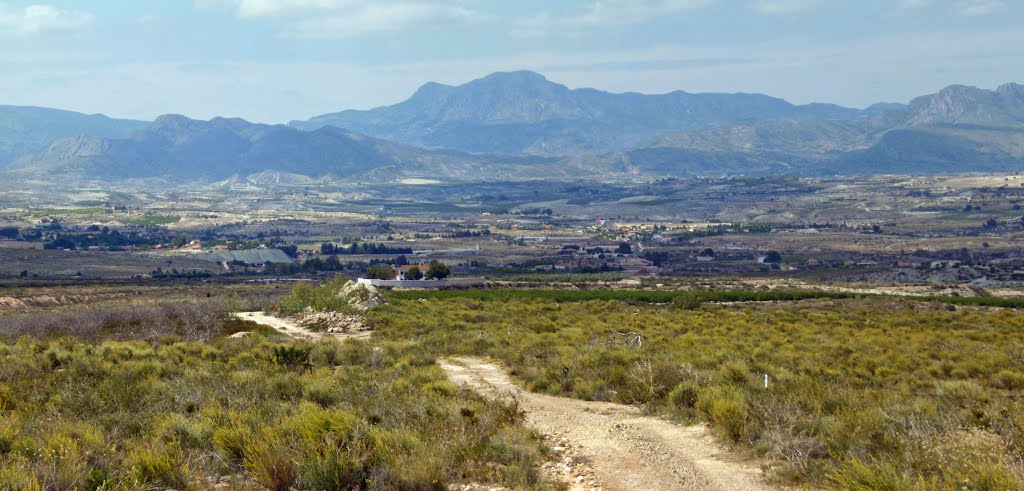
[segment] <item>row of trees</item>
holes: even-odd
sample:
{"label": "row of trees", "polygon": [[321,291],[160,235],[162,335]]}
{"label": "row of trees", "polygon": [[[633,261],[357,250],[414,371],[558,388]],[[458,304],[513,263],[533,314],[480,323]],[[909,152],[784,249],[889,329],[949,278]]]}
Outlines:
{"label": "row of trees", "polygon": [[338,245],[329,242],[321,243],[320,252],[323,255],[343,255],[366,254],[411,254],[413,249],[404,247],[393,247],[382,244],[372,243],[363,243],[353,242],[350,246]]}
{"label": "row of trees", "polygon": [[[405,279],[409,280],[434,279],[439,280],[447,278],[451,273],[450,268],[442,262],[433,261],[427,266],[425,271],[418,266],[413,267],[408,269],[405,274]],[[393,266],[385,264],[377,264],[369,267],[365,276],[370,279],[389,280],[396,278],[398,272]]]}

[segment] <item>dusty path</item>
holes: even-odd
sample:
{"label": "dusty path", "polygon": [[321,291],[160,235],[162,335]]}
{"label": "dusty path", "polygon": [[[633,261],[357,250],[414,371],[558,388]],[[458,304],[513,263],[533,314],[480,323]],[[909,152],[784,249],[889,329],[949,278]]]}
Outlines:
{"label": "dusty path", "polygon": [[637,408],[620,404],[584,401],[529,393],[515,386],[499,366],[474,358],[455,358],[438,362],[454,383],[466,385],[489,397],[515,397],[526,414],[527,423],[548,436],[560,461],[545,468],[569,484],[571,489],[636,490],[760,490],[775,489],[762,481],[762,473],[757,464],[740,459],[723,449],[704,426],[680,426],[658,418],[641,415]]}
{"label": "dusty path", "polygon": [[254,312],[238,312],[231,314],[235,317],[243,320],[247,320],[271,327],[283,333],[295,338],[316,339],[323,339],[332,337],[340,339],[353,338],[367,338],[371,335],[370,331],[335,333],[319,332],[311,331],[302,327],[299,323],[292,319],[279,317],[258,311]]}

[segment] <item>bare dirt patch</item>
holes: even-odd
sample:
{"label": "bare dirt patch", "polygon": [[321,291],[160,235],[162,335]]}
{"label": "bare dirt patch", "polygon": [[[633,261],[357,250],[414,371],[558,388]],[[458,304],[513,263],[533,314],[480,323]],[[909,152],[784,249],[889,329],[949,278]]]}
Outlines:
{"label": "bare dirt patch", "polygon": [[643,416],[638,408],[614,403],[584,401],[531,393],[518,388],[499,366],[475,358],[454,358],[438,362],[454,383],[467,386],[489,397],[514,397],[526,413],[527,423],[547,436],[557,459],[546,465],[545,470],[551,478],[567,483],[571,489],[637,490],[764,490],[775,488],[764,482],[763,473],[757,463],[739,457],[718,444],[705,426],[680,426],[659,418]]}
{"label": "bare dirt patch", "polygon": [[353,338],[367,338],[371,335],[371,331],[367,330],[355,331],[343,331],[319,332],[307,329],[301,324],[299,320],[279,317],[256,311],[258,312],[239,312],[231,314],[235,317],[244,320],[248,320],[253,322],[271,327],[294,338],[319,340],[332,337],[340,339]]}

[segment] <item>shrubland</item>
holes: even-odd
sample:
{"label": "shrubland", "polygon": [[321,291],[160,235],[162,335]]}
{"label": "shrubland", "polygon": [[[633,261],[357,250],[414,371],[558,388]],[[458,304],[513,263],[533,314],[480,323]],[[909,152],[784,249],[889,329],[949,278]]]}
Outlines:
{"label": "shrubland", "polygon": [[155,344],[136,341],[83,341],[68,337],[46,339],[23,337],[0,348],[0,489],[107,489],[142,488],[207,489],[220,482],[239,489],[440,489],[450,483],[467,482],[500,484],[514,488],[540,487],[536,466],[542,451],[534,436],[521,426],[521,415],[514,403],[489,402],[450,383],[432,360],[409,343],[387,342],[371,345],[359,341],[279,344],[256,334],[242,339],[222,339],[209,343],[171,341]]}
{"label": "shrubland", "polygon": [[[845,489],[1021,489],[1024,483],[1024,404],[1019,397],[1024,385],[1024,316],[1014,309],[950,307],[941,303],[882,297],[834,298],[830,295],[764,292],[663,296],[663,292],[515,291],[394,292],[390,304],[369,312],[377,338],[394,341],[417,340],[423,350],[441,356],[456,354],[492,357],[502,362],[530,391],[642,405],[649,411],[685,422],[707,422],[723,439],[766,459],[777,481]],[[802,301],[759,303],[706,303],[705,299],[733,302],[744,300],[798,300]]]}
{"label": "shrubland", "polygon": [[[535,435],[522,425],[522,414],[513,401],[489,401],[449,382],[430,354],[411,341],[291,341],[267,328],[225,317],[227,303],[216,300],[182,304],[156,301],[142,305],[80,307],[67,312],[6,316],[0,325],[0,490],[82,489],[384,489],[442,489],[460,483],[523,489],[545,488],[537,470],[544,451]],[[246,330],[248,336],[228,336]]]}
{"label": "shrubland", "polygon": [[[86,306],[61,312],[8,315],[0,318],[0,489],[208,488],[215,484],[238,489],[438,488],[457,483],[485,483],[518,489],[544,487],[535,470],[544,452],[513,402],[487,401],[448,382],[433,360],[448,355],[486,356],[501,361],[527,389],[549,394],[633,404],[684,423],[705,422],[726,442],[762,458],[777,482],[841,489],[1021,489],[1024,462],[1024,319],[1016,309],[973,298],[912,299],[809,291],[734,291],[491,290],[391,292],[388,304],[366,313],[376,332],[372,341],[295,342],[224,314],[241,306],[227,298]],[[300,285],[276,304],[279,311],[350,309],[339,293],[342,281]],[[227,336],[238,331],[256,331],[238,340]]]}

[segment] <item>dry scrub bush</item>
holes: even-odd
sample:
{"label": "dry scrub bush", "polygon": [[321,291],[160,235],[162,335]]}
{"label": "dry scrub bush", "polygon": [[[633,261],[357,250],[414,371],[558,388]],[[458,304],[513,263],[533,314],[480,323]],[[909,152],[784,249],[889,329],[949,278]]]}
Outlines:
{"label": "dry scrub bush", "polygon": [[[377,338],[397,341],[414,339],[431,355],[471,354],[489,356],[501,361],[530,390],[579,398],[643,404],[648,411],[707,422],[723,439],[745,445],[768,460],[779,480],[865,490],[856,483],[948,489],[962,487],[962,482],[1015,483],[1009,489],[1020,489],[1024,455],[1024,408],[1016,390],[1024,373],[1024,318],[1016,310],[964,308],[949,312],[939,304],[887,299],[806,300],[798,303],[710,305],[694,310],[640,303],[640,297],[617,302],[595,293],[530,291],[528,295],[480,292],[425,293],[430,302],[417,301],[417,291],[391,295],[389,304],[368,312]],[[957,438],[965,430],[982,430],[1004,444],[1006,459],[984,461],[982,454],[963,452],[966,465],[931,465],[939,458],[922,443]],[[643,344],[621,342],[623,332],[641,333]],[[873,472],[880,481],[862,481]],[[769,374],[769,389],[764,389],[763,376]],[[960,452],[943,445],[944,452]]]}
{"label": "dry scrub bush", "polygon": [[68,335],[83,340],[120,339],[135,339],[158,340],[165,337],[176,337],[183,340],[207,342],[223,334],[227,311],[225,304],[217,300],[143,303],[114,306],[81,306],[70,312],[21,314],[6,315],[0,318],[0,338],[14,339],[26,335],[41,337]]}
{"label": "dry scrub bush", "polygon": [[[239,339],[218,339],[209,344],[170,340],[156,342],[22,337],[0,347],[0,489],[209,489],[223,476],[246,488],[289,489],[438,489],[454,483],[485,483],[517,489],[543,488],[535,469],[543,454],[536,436],[522,428],[522,415],[513,404],[490,402],[450,384],[430,356],[413,343],[339,342],[277,344],[258,335]],[[300,364],[278,358],[275,347],[291,353],[306,353]]]}

